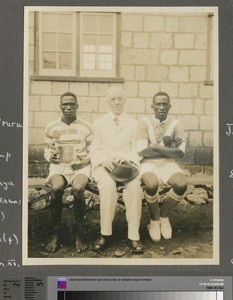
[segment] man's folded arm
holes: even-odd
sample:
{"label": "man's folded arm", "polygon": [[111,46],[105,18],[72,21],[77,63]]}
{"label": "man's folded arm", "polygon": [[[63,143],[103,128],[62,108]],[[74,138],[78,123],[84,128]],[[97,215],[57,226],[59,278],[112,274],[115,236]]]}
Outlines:
{"label": "man's folded arm", "polygon": [[159,153],[164,157],[171,158],[179,158],[183,157],[184,153],[180,148],[175,147],[171,147],[161,146],[153,144],[151,147],[153,150]]}
{"label": "man's folded arm", "polygon": [[148,141],[146,140],[137,140],[137,150],[140,157],[149,158],[158,158],[165,157],[165,156],[156,150],[154,149],[150,146],[148,146]]}

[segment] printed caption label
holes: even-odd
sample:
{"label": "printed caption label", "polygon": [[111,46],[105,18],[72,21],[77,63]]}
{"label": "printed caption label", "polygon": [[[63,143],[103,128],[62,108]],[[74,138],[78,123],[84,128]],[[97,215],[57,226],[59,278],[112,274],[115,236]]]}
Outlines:
{"label": "printed caption label", "polygon": [[22,294],[23,292],[23,288],[22,279],[18,278],[16,279],[12,279],[7,278],[3,279],[3,299],[19,300],[23,300]]}
{"label": "printed caption label", "polygon": [[46,299],[45,296],[45,281],[44,279],[40,279],[33,277],[25,277],[25,300],[39,300]]}

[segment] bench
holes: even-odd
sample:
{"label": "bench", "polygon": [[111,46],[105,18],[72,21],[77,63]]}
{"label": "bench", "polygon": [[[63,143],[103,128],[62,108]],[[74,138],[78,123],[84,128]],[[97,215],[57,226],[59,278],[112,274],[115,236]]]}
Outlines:
{"label": "bench", "polygon": [[[193,175],[195,176],[191,176],[187,177],[187,182],[188,186],[193,186],[196,188],[203,188],[208,191],[208,195],[212,192],[212,188],[207,188],[208,186],[212,186],[213,184],[213,176],[203,176]],[[41,190],[44,186],[45,180],[44,178],[29,178],[28,181],[28,186],[29,188],[33,188],[37,190]],[[28,207],[29,209],[33,208],[33,205],[43,199],[44,200],[48,202],[50,195],[50,191],[46,192],[40,196],[39,195],[32,200],[28,202]],[[89,192],[95,195],[99,196],[99,191],[95,182],[93,182],[89,181],[85,189]],[[171,187],[167,185],[162,185],[164,186],[160,186],[160,190],[159,193],[161,196],[168,192]],[[121,184],[118,188],[119,195],[118,202],[119,204],[124,205],[124,203],[122,197],[122,193],[123,187]],[[69,202],[67,202],[67,206],[69,206]],[[71,200],[70,205],[72,202]]]}

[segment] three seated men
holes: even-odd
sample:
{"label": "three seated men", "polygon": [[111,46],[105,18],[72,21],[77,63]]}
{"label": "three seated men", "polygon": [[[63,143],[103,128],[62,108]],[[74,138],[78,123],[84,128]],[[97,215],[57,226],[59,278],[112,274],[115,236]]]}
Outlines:
{"label": "three seated men", "polygon": [[[143,253],[143,246],[140,240],[139,231],[141,215],[143,192],[140,184],[145,188],[144,197],[147,202],[150,214],[149,235],[154,242],[160,241],[161,235],[166,239],[172,238],[172,230],[169,220],[170,212],[183,196],[187,187],[185,175],[178,165],[174,162],[174,158],[182,157],[185,151],[186,137],[179,121],[168,117],[168,113],[171,107],[169,96],[163,92],[156,93],[153,99],[152,109],[155,115],[143,118],[138,122],[124,112],[125,97],[122,89],[118,87],[111,87],[107,93],[106,100],[109,106],[109,112],[93,124],[94,132],[90,124],[80,119],[76,115],[78,104],[76,96],[72,93],[68,92],[62,95],[60,99],[60,106],[63,116],[58,120],[49,124],[45,131],[45,157],[50,163],[50,172],[47,180],[51,187],[52,193],[51,211],[52,215],[54,235],[52,239],[46,247],[49,252],[54,252],[58,250],[60,244],[62,199],[63,190],[66,186],[71,185],[74,198],[75,225],[75,243],[77,252],[81,252],[88,248],[83,238],[83,224],[85,202],[84,195],[84,189],[90,177],[91,166],[92,164],[92,176],[96,182],[100,193],[100,225],[101,235],[94,244],[93,250],[98,252],[106,249],[111,244],[113,231],[112,227],[117,201],[117,192],[118,180],[113,175],[115,168],[122,164],[129,166],[134,169],[133,176],[120,180],[123,187],[123,198],[126,208],[126,218],[128,226],[128,237],[130,248],[133,253]],[[158,188],[161,181],[170,184],[171,188],[164,201],[160,203]]]}

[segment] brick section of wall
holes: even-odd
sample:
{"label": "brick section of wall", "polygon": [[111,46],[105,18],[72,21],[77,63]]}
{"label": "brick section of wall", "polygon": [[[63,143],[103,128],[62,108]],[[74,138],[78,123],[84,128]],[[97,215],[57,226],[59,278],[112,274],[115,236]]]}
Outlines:
{"label": "brick section of wall", "polygon": [[146,16],[148,17],[144,18],[144,31],[149,32],[164,32],[165,18],[161,16]]}
{"label": "brick section of wall", "polygon": [[[30,81],[29,109],[30,113],[29,123],[30,121],[29,140],[31,145],[43,145],[44,126],[59,116],[59,99],[61,94],[67,91],[75,92],[79,100],[79,116],[87,121],[92,122],[108,111],[105,96],[107,89],[114,84],[124,87],[126,99],[127,99],[125,107],[127,112],[137,119],[152,113],[151,106],[152,97],[157,91],[162,90],[170,94],[172,107],[170,113],[179,119],[187,131],[188,141],[188,150],[182,161],[189,164],[203,164],[207,165],[212,163],[213,131],[213,86],[203,84],[206,78],[207,34],[207,15],[186,16],[182,15],[151,14],[121,13],[120,67],[120,77],[124,78],[124,84],[114,83],[39,81]],[[29,31],[29,55],[30,75],[34,75],[34,52],[35,46],[34,29],[34,17],[31,13]]]}
{"label": "brick section of wall", "polygon": [[188,67],[172,66],[169,69],[169,80],[172,82],[188,82],[189,78],[189,71]]}
{"label": "brick section of wall", "polygon": [[51,95],[52,93],[52,82],[48,81],[32,81],[31,84],[30,89],[31,87],[30,93],[31,91],[31,95]]}
{"label": "brick section of wall", "polygon": [[180,26],[180,30],[181,32],[198,33],[206,33],[207,29],[207,18],[200,16],[193,17],[187,16],[189,17],[181,17],[179,21]]}
{"label": "brick section of wall", "polygon": [[193,34],[186,34],[180,33],[175,35],[175,48],[180,49],[192,49],[194,44],[195,35]]}
{"label": "brick section of wall", "polygon": [[168,16],[167,18],[166,16],[165,25],[165,32],[178,32],[179,28],[179,17],[177,17],[171,16],[173,17]]}
{"label": "brick section of wall", "polygon": [[162,65],[170,65],[172,66],[177,65],[178,55],[178,51],[176,50],[166,50],[166,49],[162,51],[160,55],[160,60]]}
{"label": "brick section of wall", "polygon": [[143,17],[142,15],[138,15],[134,14],[135,15],[127,14],[122,14],[121,23],[122,21],[121,27],[122,25],[122,31],[138,32],[139,30],[139,32],[143,30]]}
{"label": "brick section of wall", "polygon": [[[187,147],[185,155],[182,159],[177,160],[183,169],[187,169],[192,175],[198,173],[209,175],[212,175],[213,171],[212,165],[212,161],[213,157],[212,148],[202,148],[194,149],[191,147]],[[44,158],[44,151],[43,146],[29,146],[29,177],[48,177],[48,170],[49,164]]]}

